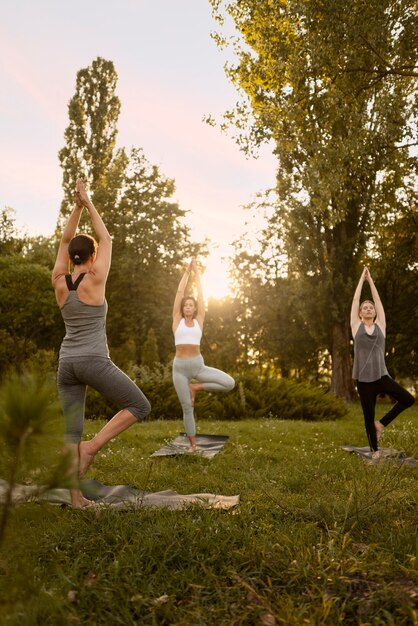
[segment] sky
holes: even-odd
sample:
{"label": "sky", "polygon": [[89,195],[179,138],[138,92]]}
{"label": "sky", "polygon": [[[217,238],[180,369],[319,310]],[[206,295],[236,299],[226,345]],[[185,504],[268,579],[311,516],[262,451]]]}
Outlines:
{"label": "sky", "polygon": [[220,121],[224,112],[234,106],[238,94],[226,77],[223,68],[228,53],[218,50],[209,33],[219,27],[212,18],[208,0],[0,0],[0,207],[14,208],[17,226],[32,235],[51,235],[55,227],[62,195],[62,173],[57,156],[64,143],[64,131],[68,124],[68,103],[75,91],[76,74],[99,56],[113,61],[118,77],[117,94],[121,101],[117,147],[141,147],[148,160],[176,182],[175,199],[187,213],[186,221],[194,241],[211,240],[210,255],[203,281],[206,297],[225,295],[227,280],[227,264],[224,258],[232,253],[230,244],[242,234],[249,213],[243,207],[252,201],[257,193],[274,185],[276,163],[270,146],[262,147],[258,159],[245,157],[231,137],[202,121],[207,114]]}

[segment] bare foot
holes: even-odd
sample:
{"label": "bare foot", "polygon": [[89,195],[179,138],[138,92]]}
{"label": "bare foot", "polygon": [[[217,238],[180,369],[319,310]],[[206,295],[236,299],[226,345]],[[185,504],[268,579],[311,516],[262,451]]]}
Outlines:
{"label": "bare foot", "polygon": [[374,423],[376,432],[377,440],[378,442],[381,437],[384,429],[384,428],[383,424],[379,421],[375,421]]}
{"label": "bare foot", "polygon": [[73,489],[75,490],[70,490],[71,498],[71,502],[72,508],[83,508],[91,506],[95,503],[94,502],[84,497],[82,493],[79,489]]}
{"label": "bare foot", "polygon": [[84,475],[93,461],[95,454],[88,451],[89,446],[89,442],[80,442],[78,449],[79,451],[79,478],[81,479]]}

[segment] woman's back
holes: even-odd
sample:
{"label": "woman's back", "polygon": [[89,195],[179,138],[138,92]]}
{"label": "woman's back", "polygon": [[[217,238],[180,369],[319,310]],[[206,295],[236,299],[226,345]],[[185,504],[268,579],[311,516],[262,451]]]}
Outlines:
{"label": "woman's back", "polygon": [[70,289],[65,302],[61,309],[61,313],[65,324],[66,333],[61,345],[60,354],[60,359],[83,356],[99,356],[108,357],[109,353],[106,336],[106,324],[107,304],[106,299],[102,304],[94,305],[83,302],[79,297],[76,289]]}

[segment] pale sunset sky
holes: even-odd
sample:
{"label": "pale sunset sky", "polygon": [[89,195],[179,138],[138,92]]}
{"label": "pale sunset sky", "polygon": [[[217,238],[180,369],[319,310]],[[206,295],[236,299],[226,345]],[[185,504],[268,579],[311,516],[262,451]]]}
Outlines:
{"label": "pale sunset sky", "polygon": [[162,173],[176,181],[175,200],[188,212],[186,222],[190,227],[193,239],[199,241],[208,236],[212,242],[204,283],[206,297],[224,295],[226,287],[226,262],[221,258],[232,253],[230,245],[243,231],[248,214],[242,207],[254,199],[256,193],[274,185],[275,160],[268,145],[262,149],[258,159],[247,159],[239,150],[232,138],[202,122],[207,113],[220,120],[223,113],[237,101],[237,93],[224,74],[223,66],[228,54],[218,50],[209,33],[217,28],[207,0],[44,0],[2,0],[0,7],[0,137],[0,206],[14,208],[17,226],[30,234],[51,235],[55,227],[62,195],[62,174],[57,155],[64,144],[64,132],[68,122],[67,104],[74,93],[77,70],[89,66],[98,55],[112,61],[119,77],[117,94],[121,101],[117,146],[141,147],[150,162],[159,166]]}

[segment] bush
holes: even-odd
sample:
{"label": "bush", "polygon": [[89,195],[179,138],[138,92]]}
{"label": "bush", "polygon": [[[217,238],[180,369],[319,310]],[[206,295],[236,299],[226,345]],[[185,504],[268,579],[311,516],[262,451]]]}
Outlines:
{"label": "bush", "polygon": [[[343,416],[347,411],[345,403],[330,392],[311,384],[271,377],[261,377],[251,372],[235,376],[236,384],[234,390],[225,394],[201,393],[196,396],[195,412],[198,419],[237,420],[252,418],[265,418],[290,419],[316,421],[321,420],[334,420]],[[131,362],[125,369],[126,373],[138,386],[150,401],[152,409],[149,419],[173,420],[182,418],[182,410],[172,380],[172,366],[159,364],[154,367],[138,366]],[[53,350],[39,350],[24,362],[26,370],[52,383],[56,394],[56,377],[57,355]],[[99,393],[89,387],[86,399],[86,419],[110,419],[120,408],[110,403]]]}
{"label": "bush", "polygon": [[[201,393],[197,395],[195,407],[196,416],[201,419],[236,420],[251,418],[270,418],[317,421],[322,420],[334,420],[343,416],[348,411],[345,403],[330,392],[307,383],[297,382],[293,380],[268,377],[260,377],[251,373],[237,376],[235,389],[226,394]],[[133,366],[128,373],[145,394],[152,406],[150,419],[181,419],[183,413],[172,382],[171,367],[160,364],[154,368]],[[118,408],[107,405],[107,401],[93,390],[89,390],[86,416],[110,418]]]}
{"label": "bush", "polygon": [[[313,421],[322,420],[335,420],[346,414],[347,408],[344,401],[323,389],[307,383],[302,383],[287,379],[271,378],[262,378],[249,373],[242,376],[237,377],[235,389],[226,396],[217,395],[217,401],[222,403],[223,409],[219,415],[214,414],[209,417],[223,419],[269,418],[305,420]],[[208,417],[205,409],[212,410],[208,400],[213,398],[212,394],[208,394],[204,402],[203,395],[197,397],[196,410],[200,417]]]}
{"label": "bush", "polygon": [[[345,402],[332,393],[308,383],[303,383],[285,378],[261,377],[252,373],[236,376],[236,384],[234,390],[225,394],[201,393],[196,396],[195,412],[198,419],[235,420],[270,417],[268,418],[316,421],[338,419],[347,413]],[[159,364],[154,368],[132,365],[127,373],[144,393],[150,402],[152,407],[150,419],[181,419],[182,411],[171,376],[171,366]],[[86,405],[86,416],[91,419],[98,418],[108,419],[117,412],[118,407],[109,405],[105,398],[93,390],[89,389]]]}

